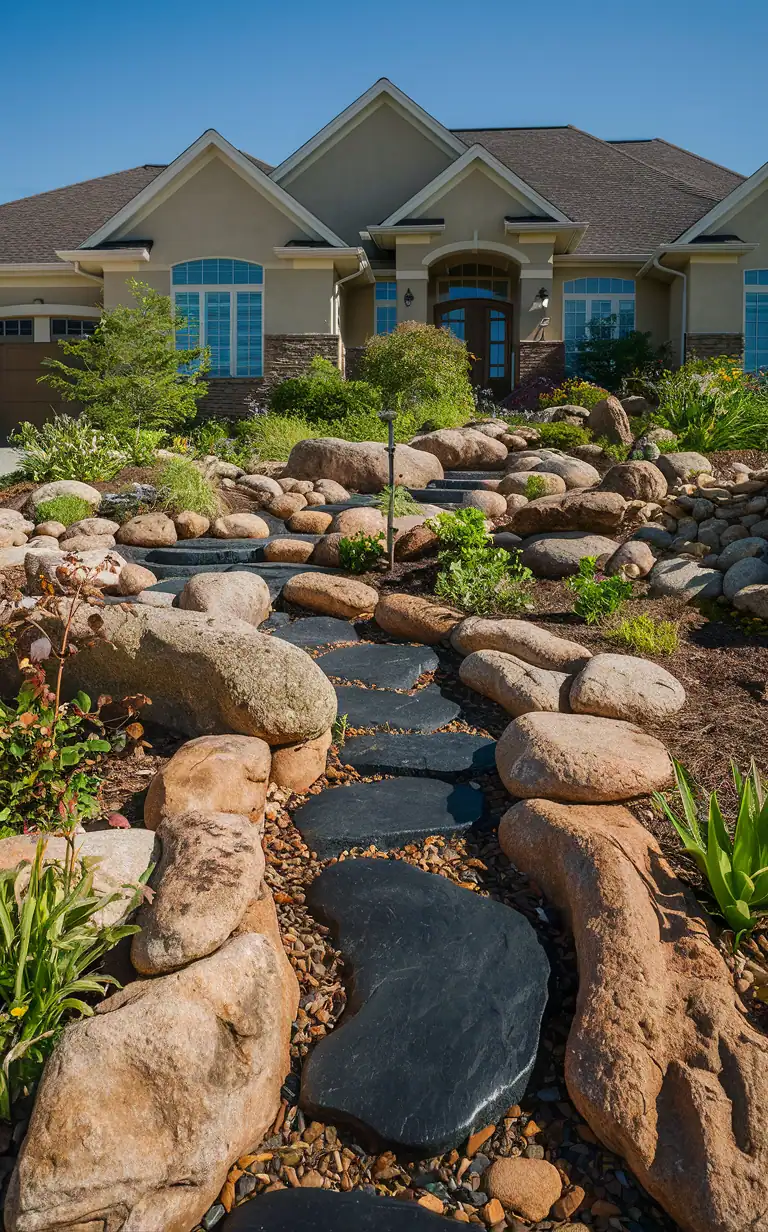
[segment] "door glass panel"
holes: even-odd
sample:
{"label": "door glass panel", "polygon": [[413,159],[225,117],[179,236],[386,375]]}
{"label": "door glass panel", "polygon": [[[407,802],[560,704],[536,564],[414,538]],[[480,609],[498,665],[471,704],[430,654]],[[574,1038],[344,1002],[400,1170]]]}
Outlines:
{"label": "door glass panel", "polygon": [[448,328],[453,335],[461,340],[465,340],[465,310],[463,309],[454,309],[448,312],[442,314],[441,323],[444,327]]}
{"label": "door glass panel", "polygon": [[491,311],[489,325],[490,344],[489,351],[489,379],[500,379],[505,376],[506,366],[506,314],[496,311]]}

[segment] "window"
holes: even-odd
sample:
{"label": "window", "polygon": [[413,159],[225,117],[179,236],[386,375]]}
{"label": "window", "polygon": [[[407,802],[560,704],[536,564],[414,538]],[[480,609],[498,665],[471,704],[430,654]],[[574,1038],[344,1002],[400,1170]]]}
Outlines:
{"label": "window", "polygon": [[506,316],[503,311],[491,309],[490,313],[489,330],[490,334],[489,347],[489,379],[502,379],[506,373]]}
{"label": "window", "polygon": [[441,277],[438,282],[438,300],[472,298],[492,298],[508,300],[509,296],[509,281],[504,272],[489,265],[471,263],[450,267],[447,271],[447,277]]}
{"label": "window", "polygon": [[32,319],[0,319],[0,336],[10,337],[14,338],[21,337],[27,337],[31,338],[33,335],[33,323]]}
{"label": "window", "polygon": [[746,371],[756,372],[768,368],[768,270],[755,270],[744,271],[745,295],[744,336],[744,367]]}
{"label": "window", "polygon": [[462,341],[466,341],[465,318],[465,308],[458,308],[442,313],[440,320],[441,327],[446,328],[456,337]]}
{"label": "window", "polygon": [[625,337],[635,329],[635,282],[631,280],[603,277],[588,277],[565,281],[563,287],[564,301],[563,324],[567,372],[574,373],[578,365],[578,346],[587,336],[589,325],[599,338]]}
{"label": "window", "polygon": [[397,323],[397,286],[396,281],[377,281],[375,285],[375,319],[374,326],[376,334],[389,334],[395,330]]}
{"label": "window", "polygon": [[91,335],[95,332],[97,321],[86,319],[86,320],[67,318],[65,319],[51,319],[50,326],[51,338],[56,339],[67,337],[75,337],[80,338]]}
{"label": "window", "polygon": [[176,349],[188,349],[208,345],[211,356],[211,365],[208,375],[212,377],[243,376],[263,376],[263,289],[239,289],[243,287],[263,288],[264,274],[262,265],[226,258],[206,258],[177,265],[172,268],[172,283],[175,307],[185,320],[185,324],[176,331]]}

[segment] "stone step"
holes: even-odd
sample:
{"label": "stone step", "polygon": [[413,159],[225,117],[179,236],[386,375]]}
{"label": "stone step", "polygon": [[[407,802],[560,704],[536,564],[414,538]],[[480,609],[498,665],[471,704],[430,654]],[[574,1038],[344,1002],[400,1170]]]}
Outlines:
{"label": "stone step", "polygon": [[300,1188],[264,1193],[255,1201],[246,1202],[234,1208],[217,1227],[220,1232],[448,1232],[456,1229],[456,1221],[436,1215],[418,1204],[355,1190],[346,1193],[316,1188]]}
{"label": "stone step", "polygon": [[487,773],[495,768],[496,740],[461,732],[437,732],[427,735],[380,732],[375,734],[353,737],[346,741],[339,753],[340,760],[362,774],[428,773],[437,777],[452,780],[463,775]]}
{"label": "stone step", "polygon": [[359,642],[359,634],[352,623],[336,618],[326,616],[310,617],[300,617],[292,622],[286,613],[276,612],[260,627],[260,631],[273,631],[274,635],[304,649],[314,649],[338,643]]}
{"label": "stone step", "polygon": [[347,715],[348,725],[353,728],[377,728],[388,727],[399,730],[426,732],[436,731],[459,717],[460,706],[445,696],[437,685],[429,685],[412,694],[394,692],[382,689],[370,689],[352,685],[336,687],[339,716]]}
{"label": "stone step", "polygon": [[441,488],[408,489],[411,495],[416,501],[435,505],[452,504],[460,503],[461,497],[461,492],[452,489]]}
{"label": "stone step", "polygon": [[[237,540],[205,539],[184,541],[169,547],[148,549],[143,561],[150,569],[155,564],[192,564],[256,562],[264,559],[264,549],[268,543],[278,541],[286,536],[271,536],[264,539]],[[320,534],[291,534],[290,538],[308,542],[314,544],[320,539]]]}
{"label": "stone step", "polygon": [[400,777],[333,788],[312,797],[294,813],[293,820],[309,848],[322,859],[331,858],[352,847],[366,848],[372,844],[380,850],[392,850],[434,834],[449,835],[463,832],[478,824],[484,817],[486,807],[484,794],[476,788],[428,778]]}
{"label": "stone step", "polygon": [[286,582],[292,577],[305,572],[335,573],[333,569],[320,566],[265,562],[257,565],[247,564],[224,564],[188,565],[152,565],[152,569],[159,583],[146,589],[151,592],[158,592],[180,594],[190,577],[200,573],[219,572],[248,572],[263,577],[268,586],[272,601],[276,600]]}
{"label": "stone step", "polygon": [[435,670],[439,662],[434,652],[424,646],[394,645],[366,642],[329,652],[317,659],[318,665],[328,676],[351,681],[361,681],[364,685],[393,690],[413,688],[421,675]]}
{"label": "stone step", "polygon": [[458,488],[475,487],[478,481],[485,480],[497,480],[502,478],[504,474],[503,470],[485,471],[469,471],[453,470],[442,479],[428,482],[427,489],[440,488]]}

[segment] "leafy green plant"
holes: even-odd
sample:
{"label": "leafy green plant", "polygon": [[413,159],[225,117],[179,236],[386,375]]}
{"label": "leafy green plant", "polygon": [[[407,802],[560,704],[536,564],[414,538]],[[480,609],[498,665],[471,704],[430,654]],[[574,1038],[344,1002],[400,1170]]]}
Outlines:
{"label": "leafy green plant", "polygon": [[620,573],[613,576],[597,576],[597,557],[585,557],[580,560],[578,573],[568,579],[568,586],[577,596],[573,611],[590,625],[599,622],[618,611],[622,605],[632,594],[632,583]]}
{"label": "leafy green plant", "polygon": [[300,416],[312,422],[322,422],[343,418],[348,415],[377,413],[380,405],[380,392],[366,381],[345,380],[338,368],[327,359],[317,356],[311,361],[308,373],[279,382],[270,395],[270,410],[275,414]]}
{"label": "leafy green plant", "polygon": [[676,830],[686,850],[708,881],[711,891],[728,926],[734,933],[734,948],[738,948],[741,942],[768,912],[768,802],[765,797],[765,786],[753,759],[747,776],[743,777],[734,762],[731,767],[738,806],[733,838],[729,832],[722,814],[716,792],[710,792],[706,806],[706,823],[700,823],[697,797],[704,796],[680,763],[674,761],[676,783],[683,814],[682,818],[672,810],[665,794],[654,793],[654,799]]}
{"label": "leafy green plant", "polygon": [[138,467],[150,467],[156,462],[155,451],[162,446],[167,434],[164,429],[150,429],[142,428],[119,434],[120,447],[126,452],[126,465]]}
{"label": "leafy green plant", "polygon": [[68,400],[80,402],[85,408],[92,424],[113,433],[141,429],[170,429],[195,417],[197,399],[205,394],[207,387],[201,379],[211,362],[206,348],[177,348],[177,336],[188,325],[182,313],[176,311],[169,296],[164,296],[146,284],[130,278],[128,284],[135,306],[119,305],[104,312],[94,333],[78,340],[61,340],[61,351],[75,362],[51,358],[41,361],[48,370],[39,378]]}
{"label": "leafy green plant", "polygon": [[35,516],[38,523],[46,521],[56,521],[67,527],[74,523],[92,515],[92,508],[89,502],[80,497],[69,495],[62,495],[41,503],[37,507]]}
{"label": "leafy green plant", "polygon": [[531,607],[531,590],[534,583],[534,574],[521,563],[521,553],[488,546],[482,549],[473,549],[456,559],[443,561],[436,580],[434,592],[437,596],[469,613],[482,616],[516,613]]}
{"label": "leafy green plant", "polygon": [[738,372],[731,370],[709,374],[701,372],[697,364],[687,364],[675,372],[666,372],[658,384],[659,406],[653,416],[654,423],[672,431],[678,439],[677,448],[705,453],[723,450],[762,449],[768,447],[768,391],[759,387],[753,388],[740,378]]}
{"label": "leafy green plant", "polygon": [[98,974],[92,968],[123,938],[140,930],[124,921],[148,892],[140,883],[116,923],[99,923],[96,916],[119,898],[121,894],[97,895],[93,887],[93,870],[77,858],[73,840],[67,843],[65,860],[44,864],[45,840],[39,840],[33,861],[0,872],[0,1052],[4,1061],[0,1070],[0,1119],[10,1121],[13,1104],[36,1086],[44,1065],[68,1021],[93,1015],[94,1009],[83,997],[103,997],[111,986],[121,987],[114,976]]}
{"label": "leafy green plant", "polygon": [[183,511],[192,511],[210,519],[215,518],[218,514],[218,501],[210,481],[205,477],[192,459],[184,457],[166,459],[159,473],[157,482],[160,506],[172,513],[179,513]]}
{"label": "leafy green plant", "polygon": [[[422,513],[421,506],[411,495],[408,489],[401,485],[395,485],[393,507],[395,517]],[[376,497],[375,505],[384,516],[388,515],[390,504],[390,495],[392,490],[387,484]]]}
{"label": "leafy green plant", "polygon": [[633,330],[622,336],[618,335],[618,318],[614,315],[600,319],[594,319],[586,324],[586,337],[578,344],[576,364],[580,376],[613,392],[617,392],[629,376],[657,372],[665,357],[665,349],[653,347],[650,333]]}
{"label": "leafy green plant", "polygon": [[239,446],[239,460],[244,466],[249,459],[262,460],[287,461],[292,448],[302,440],[325,435],[303,417],[269,414],[241,421],[234,429]]}
{"label": "leafy green plant", "polygon": [[340,747],[344,746],[349,723],[349,718],[347,712],[335,718],[332,725],[332,738],[334,743]]}
{"label": "leafy green plant", "polygon": [[530,475],[526,481],[524,494],[529,501],[532,501],[544,497],[547,493],[547,484],[543,477],[539,475]]}
{"label": "leafy green plant", "polygon": [[607,437],[599,437],[595,442],[602,450],[604,454],[615,462],[620,463],[628,459],[630,452],[630,446],[610,441]]}
{"label": "leafy green plant", "polygon": [[535,428],[540,432],[540,438],[536,443],[536,447],[543,447],[558,448],[564,450],[572,449],[580,445],[591,443],[592,435],[588,430],[579,426],[561,422],[547,423],[541,423],[531,422],[528,426]]}
{"label": "leafy green plant", "polygon": [[627,647],[637,654],[660,655],[672,655],[679,647],[679,634],[677,624],[671,621],[657,620],[648,614],[641,614],[623,619],[615,626],[604,630],[604,636]]}
{"label": "leafy green plant", "polygon": [[66,479],[86,481],[109,481],[127,464],[127,456],[116,436],[99,430],[84,416],[77,418],[57,414],[53,419],[39,426],[26,422],[21,423],[17,431],[9,436],[10,444],[23,452],[17,470],[22,478],[37,483]]}
{"label": "leafy green plant", "polygon": [[438,537],[438,559],[451,559],[487,548],[490,544],[485,515],[481,510],[472,507],[460,508],[453,513],[439,513],[424,524]]}
{"label": "leafy green plant", "polygon": [[539,395],[538,404],[543,409],[557,406],[568,405],[580,406],[589,409],[607,397],[609,391],[601,386],[578,377],[572,377],[567,379],[550,392]]}
{"label": "leafy green plant", "polygon": [[380,391],[382,406],[400,411],[417,411],[422,420],[432,416],[431,407],[452,408],[457,422],[463,422],[474,414],[474,402],[469,378],[470,360],[466,344],[447,330],[418,322],[401,322],[392,333],[374,336],[368,340],[361,362],[361,377]]}
{"label": "leafy green plant", "polygon": [[378,563],[385,551],[385,536],[381,531],[376,535],[367,535],[362,531],[351,537],[343,537],[339,542],[338,548],[341,567],[346,571],[356,574],[368,572]]}

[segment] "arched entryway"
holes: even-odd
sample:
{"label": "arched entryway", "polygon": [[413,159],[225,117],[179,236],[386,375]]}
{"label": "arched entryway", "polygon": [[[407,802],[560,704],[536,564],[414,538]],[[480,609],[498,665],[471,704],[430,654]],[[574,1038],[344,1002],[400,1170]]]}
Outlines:
{"label": "arched entryway", "polygon": [[471,383],[479,388],[490,389],[498,399],[510,391],[513,381],[513,321],[512,282],[509,269],[483,262],[463,262],[449,266],[435,278],[434,322],[437,326],[447,328],[466,343],[472,358]]}

